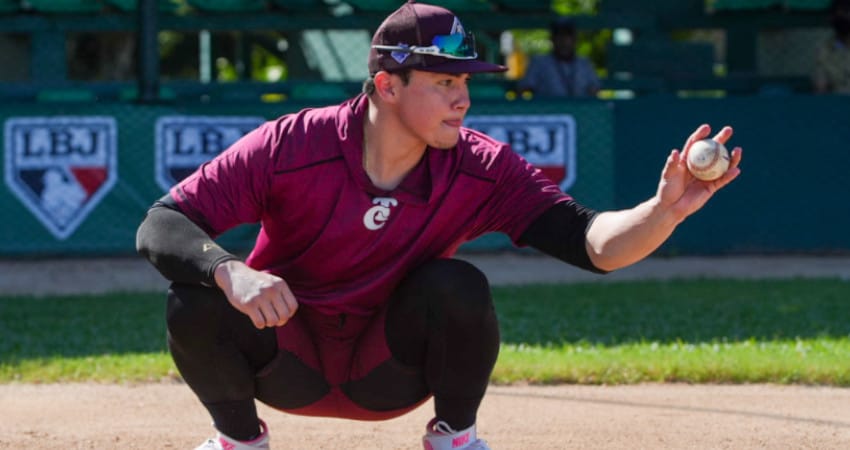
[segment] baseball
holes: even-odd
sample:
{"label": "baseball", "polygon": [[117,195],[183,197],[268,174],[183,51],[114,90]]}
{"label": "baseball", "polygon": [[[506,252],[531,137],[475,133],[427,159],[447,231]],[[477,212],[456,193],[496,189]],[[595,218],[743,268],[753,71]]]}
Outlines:
{"label": "baseball", "polygon": [[730,161],[729,153],[724,145],[712,139],[705,139],[693,143],[688,153],[687,162],[687,166],[690,172],[698,179],[705,181],[712,181],[718,179],[727,171]]}

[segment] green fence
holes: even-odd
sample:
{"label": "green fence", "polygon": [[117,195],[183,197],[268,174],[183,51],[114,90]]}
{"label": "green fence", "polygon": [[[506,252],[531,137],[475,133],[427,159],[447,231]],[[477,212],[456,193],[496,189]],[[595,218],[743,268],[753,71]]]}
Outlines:
{"label": "green fence", "polygon": [[735,97],[718,100],[686,100],[670,98],[649,98],[617,104],[615,119],[616,202],[618,207],[626,207],[654,193],[661,164],[669,149],[680,146],[689,133],[700,123],[709,123],[716,131],[724,124],[732,125],[736,132],[730,144],[744,147],[741,177],[719,194],[702,210],[682,225],[661,250],[670,254],[762,253],[847,253],[850,249],[850,183],[847,176],[850,158],[850,96],[788,96],[783,95],[772,97]]}
{"label": "green fence", "polygon": [[[596,209],[628,208],[654,194],[663,162],[670,149],[679,147],[690,132],[701,123],[709,123],[716,129],[728,123],[737,129],[731,144],[745,147],[742,177],[715,197],[708,206],[682,225],[660,251],[664,254],[792,253],[845,253],[850,251],[850,209],[847,198],[850,188],[846,175],[850,160],[849,98],[836,96],[783,96],[690,100],[662,97],[613,102],[597,101],[480,101],[470,110],[469,123],[513,144],[531,160],[556,174],[575,198]],[[120,255],[133,253],[135,230],[149,204],[164,194],[168,186],[259,122],[308,106],[294,103],[173,106],[144,106],[125,104],[21,104],[1,106],[4,186],[0,191],[0,257],[63,255]],[[245,250],[252,244],[256,226],[244,226],[225,235],[221,243],[235,250]],[[466,245],[469,250],[492,250],[510,246],[504,236],[490,235]]]}
{"label": "green fence", "polygon": [[[125,104],[72,104],[42,105],[25,103],[0,109],[5,156],[3,161],[4,189],[0,190],[0,255],[64,255],[125,254],[133,252],[135,231],[148,206],[203,161],[223,150],[231,142],[263,121],[308,106],[303,104],[235,104],[183,106],[141,106]],[[513,119],[509,124],[488,124],[489,131],[507,136],[533,161],[536,153],[557,157],[548,169],[562,172],[564,186],[596,207],[605,208],[613,206],[612,108],[603,102],[533,104],[529,103],[482,102],[472,110],[470,119]],[[252,244],[256,226],[246,226],[222,236],[222,244],[236,250],[245,250]],[[470,246],[487,249],[507,246],[506,240],[488,236]]]}

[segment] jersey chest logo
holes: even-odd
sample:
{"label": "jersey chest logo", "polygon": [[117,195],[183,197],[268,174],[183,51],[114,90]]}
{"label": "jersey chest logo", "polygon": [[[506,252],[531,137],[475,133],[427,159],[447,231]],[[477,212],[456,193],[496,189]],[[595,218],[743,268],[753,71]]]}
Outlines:
{"label": "jersey chest logo", "polygon": [[373,231],[382,228],[389,219],[391,208],[397,206],[398,202],[397,199],[385,197],[376,197],[372,202],[375,206],[371,207],[365,214],[363,218],[364,226],[368,229]]}

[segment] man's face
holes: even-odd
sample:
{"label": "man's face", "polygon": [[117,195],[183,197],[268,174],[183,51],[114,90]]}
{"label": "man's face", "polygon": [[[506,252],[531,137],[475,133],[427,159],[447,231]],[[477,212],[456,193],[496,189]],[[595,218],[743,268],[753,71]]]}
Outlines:
{"label": "man's face", "polygon": [[463,123],[463,119],[470,106],[470,101],[467,83],[470,78],[469,74],[443,74],[413,70],[408,84],[400,87],[401,93],[397,109],[401,123],[409,130],[412,135],[427,145],[434,148],[447,149],[454,147],[459,139],[459,130]]}
{"label": "man's face", "polygon": [[575,34],[568,32],[558,32],[552,36],[553,50],[554,55],[560,59],[567,60],[571,60],[575,55],[575,47],[576,43]]}

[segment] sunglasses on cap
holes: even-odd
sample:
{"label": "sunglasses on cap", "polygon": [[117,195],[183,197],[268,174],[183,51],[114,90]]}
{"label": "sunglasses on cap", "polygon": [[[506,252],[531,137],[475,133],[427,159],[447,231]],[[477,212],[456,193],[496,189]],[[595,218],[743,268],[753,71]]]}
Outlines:
{"label": "sunglasses on cap", "polygon": [[434,37],[430,46],[411,46],[404,44],[399,44],[398,46],[382,45],[372,45],[372,48],[379,50],[436,56],[452,59],[467,60],[478,58],[474,37],[471,32],[463,33],[458,32],[446,35],[438,35]]}

